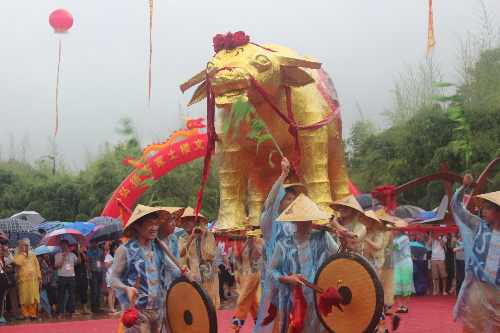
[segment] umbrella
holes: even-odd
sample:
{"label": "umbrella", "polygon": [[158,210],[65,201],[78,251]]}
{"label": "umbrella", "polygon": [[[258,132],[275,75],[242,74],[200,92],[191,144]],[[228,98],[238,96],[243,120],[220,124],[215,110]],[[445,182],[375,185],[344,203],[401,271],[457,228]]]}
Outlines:
{"label": "umbrella", "polygon": [[18,232],[10,233],[9,240],[9,246],[12,248],[18,247],[18,241],[24,238],[28,238],[30,242],[30,246],[32,247],[36,247],[43,238],[43,235],[36,231],[33,231],[26,233],[27,232],[21,233]]}
{"label": "umbrella", "polygon": [[91,238],[87,237],[88,242],[93,241],[98,242],[111,241],[120,238],[122,238],[122,230],[121,221],[117,221],[113,223],[109,223],[101,227],[95,231]]}
{"label": "umbrella", "polygon": [[60,229],[53,231],[45,236],[40,242],[40,244],[50,246],[58,246],[62,239],[68,240],[70,244],[75,244],[85,239],[85,236],[80,232],[76,230],[72,229]]}
{"label": "umbrella", "polygon": [[[358,202],[363,209],[371,208],[372,206],[372,198],[371,194],[362,194],[355,197]],[[379,205],[379,203],[377,199],[373,199],[373,206],[378,205]]]}
{"label": "umbrella", "polygon": [[84,246],[89,247],[90,245],[90,240],[96,231],[104,226],[105,225],[99,225],[94,228],[94,230],[87,235],[83,244]]}
{"label": "umbrella", "polygon": [[1,219],[0,222],[0,230],[8,233],[21,232],[27,232],[36,231],[36,230],[31,224],[26,221],[20,219],[14,218],[7,218],[5,219]]}
{"label": "umbrella", "polygon": [[7,234],[1,231],[0,232],[0,241],[8,240],[8,238]]}
{"label": "umbrella", "polygon": [[44,222],[40,224],[34,226],[37,230],[40,229],[42,229],[46,231],[46,233],[49,233],[55,230],[62,229],[64,225],[60,222],[58,221],[54,221],[52,222]]}
{"label": "umbrella", "polygon": [[85,236],[86,236],[91,232],[94,230],[95,226],[94,224],[85,222],[75,222],[73,223],[69,223],[64,225],[64,228],[67,229],[73,229],[78,231],[84,235]]}
{"label": "umbrella", "polygon": [[11,216],[11,218],[16,218],[28,221],[33,226],[41,223],[45,221],[45,220],[40,214],[35,211],[25,211],[18,213]]}
{"label": "umbrella", "polygon": [[122,221],[119,219],[115,219],[110,217],[102,216],[97,216],[99,217],[95,217],[87,221],[87,223],[91,223],[95,225],[96,226],[103,225],[117,221]]}
{"label": "umbrella", "polygon": [[394,213],[394,215],[402,219],[406,219],[408,218],[412,219],[416,217],[421,213],[425,211],[424,210],[418,207],[409,205],[403,205],[398,207]]}
{"label": "umbrella", "polygon": [[57,253],[61,251],[60,247],[56,246],[47,246],[43,245],[33,249],[34,254],[38,256],[38,255],[47,254],[53,254]]}
{"label": "umbrella", "polygon": [[424,256],[424,255],[428,253],[428,251],[425,246],[418,242],[410,242],[411,254],[413,254],[416,258],[420,258]]}

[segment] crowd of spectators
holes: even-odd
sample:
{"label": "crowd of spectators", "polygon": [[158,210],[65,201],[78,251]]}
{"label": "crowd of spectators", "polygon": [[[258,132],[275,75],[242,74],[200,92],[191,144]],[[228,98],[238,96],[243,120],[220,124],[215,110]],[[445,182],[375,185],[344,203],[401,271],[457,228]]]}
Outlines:
{"label": "crowd of spectators", "polygon": [[[93,242],[90,247],[85,248],[82,243],[72,244],[63,239],[60,243],[60,251],[54,253],[37,255],[31,250],[28,240],[20,240],[17,249],[9,250],[7,240],[0,240],[0,323],[6,322],[6,316],[14,320],[35,320],[45,317],[55,316],[62,318],[65,314],[72,317],[102,313],[106,312],[101,308],[101,299],[107,306],[109,315],[121,313],[115,307],[115,295],[113,290],[108,286],[107,279],[110,275],[114,252],[121,243],[121,239],[100,244]],[[78,302],[81,306],[81,311],[77,310]],[[90,293],[90,311],[88,307]]]}

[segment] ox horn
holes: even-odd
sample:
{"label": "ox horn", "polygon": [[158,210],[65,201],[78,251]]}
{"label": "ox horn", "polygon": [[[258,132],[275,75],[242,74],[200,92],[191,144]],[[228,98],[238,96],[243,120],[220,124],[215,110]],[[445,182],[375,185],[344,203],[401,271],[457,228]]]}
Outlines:
{"label": "ox horn", "polygon": [[190,88],[206,80],[206,70],[202,70],[194,76],[183,83],[180,86],[181,91],[184,92]]}

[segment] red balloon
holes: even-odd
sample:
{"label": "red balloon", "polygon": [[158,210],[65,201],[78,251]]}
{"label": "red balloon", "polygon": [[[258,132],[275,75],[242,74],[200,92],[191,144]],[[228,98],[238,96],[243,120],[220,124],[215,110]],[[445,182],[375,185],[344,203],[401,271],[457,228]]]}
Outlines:
{"label": "red balloon", "polygon": [[52,12],[49,17],[49,21],[50,25],[54,28],[54,33],[63,34],[67,34],[69,29],[72,27],[73,23],[73,17],[71,13],[64,9],[59,9]]}

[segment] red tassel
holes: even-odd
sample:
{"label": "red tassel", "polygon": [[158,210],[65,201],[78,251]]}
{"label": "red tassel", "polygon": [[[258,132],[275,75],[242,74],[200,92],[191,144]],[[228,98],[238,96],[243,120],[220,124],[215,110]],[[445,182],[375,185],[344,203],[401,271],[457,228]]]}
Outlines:
{"label": "red tassel", "polygon": [[295,285],[294,288],[294,306],[291,314],[290,315],[289,333],[300,333],[304,324],[304,322],[307,310],[307,303],[302,291],[301,285]]}
{"label": "red tassel", "polygon": [[341,301],[342,301],[342,297],[334,287],[330,287],[325,291],[324,291],[320,297],[318,304],[318,309],[321,315],[325,317],[332,312],[332,306],[334,306],[343,312],[343,310],[340,305]]}
{"label": "red tassel", "polygon": [[268,315],[263,320],[261,326],[266,326],[272,322],[275,318],[277,314],[277,307],[272,303],[271,303],[268,310]]}

